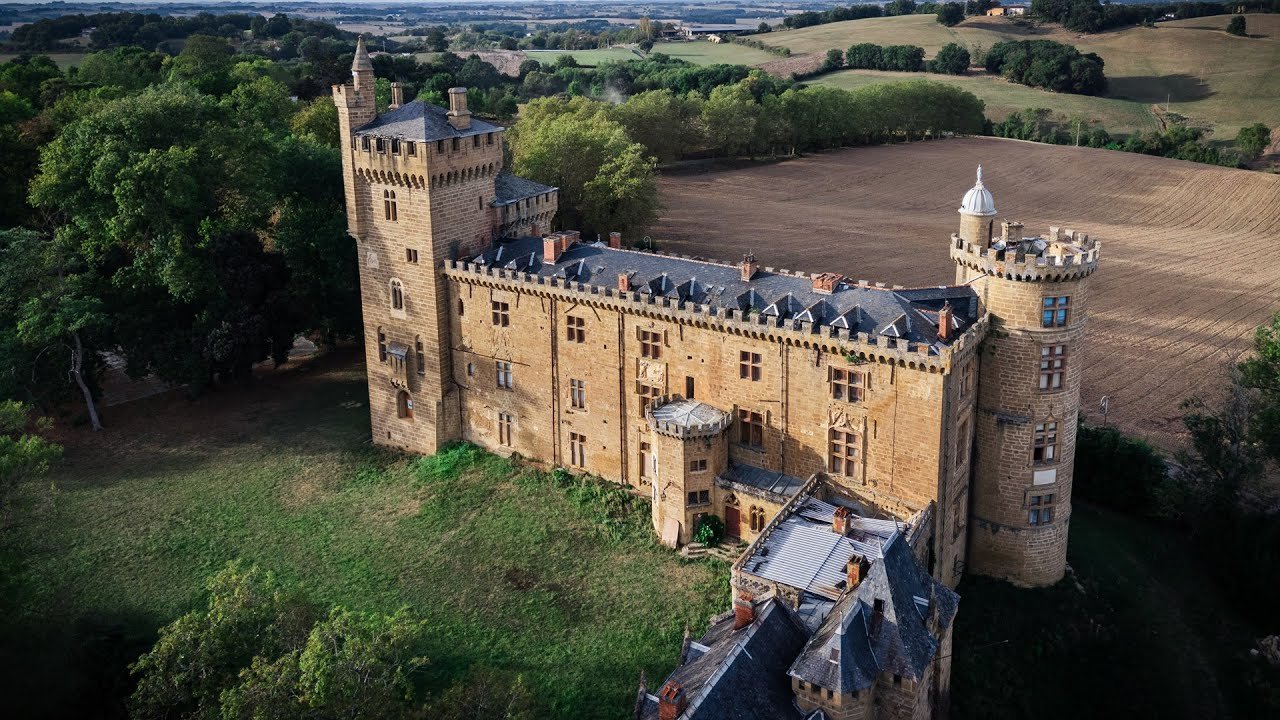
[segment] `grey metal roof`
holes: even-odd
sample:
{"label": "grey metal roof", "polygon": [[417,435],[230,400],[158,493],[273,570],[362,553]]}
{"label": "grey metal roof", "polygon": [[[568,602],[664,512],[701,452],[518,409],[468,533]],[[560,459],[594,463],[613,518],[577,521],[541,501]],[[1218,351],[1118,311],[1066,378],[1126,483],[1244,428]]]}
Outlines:
{"label": "grey metal roof", "polygon": [[503,169],[495,178],[495,199],[494,204],[498,206],[509,204],[525,199],[555,191],[557,188],[519,177]]}
{"label": "grey metal roof", "polygon": [[646,416],[652,428],[658,432],[679,437],[700,437],[717,434],[727,428],[730,419],[728,413],[708,404],[693,400],[676,397],[672,399],[662,398],[651,403],[646,410]]}
{"label": "grey metal roof", "polygon": [[426,142],[457,137],[466,137],[505,129],[472,116],[468,130],[458,130],[448,123],[446,108],[428,104],[420,100],[414,100],[396,109],[380,114],[373,120],[354,131],[357,136],[366,135],[399,138]]}
{"label": "grey metal roof", "polygon": [[[873,561],[866,576],[856,589],[840,599],[792,665],[790,675],[838,692],[858,691],[870,686],[879,673],[889,673],[919,680],[939,650],[939,640],[928,628],[930,613],[936,609],[940,629],[949,626],[956,613],[959,597],[942,583],[929,576],[916,559],[909,544],[901,534],[896,534],[884,545],[882,557]],[[877,599],[883,605],[878,617],[875,609]]]}
{"label": "grey metal roof", "polygon": [[[692,646],[683,664],[654,689],[659,691],[670,679],[679,682],[690,702],[681,720],[775,720],[802,717],[794,704],[787,669],[808,638],[808,632],[789,609],[774,600],[770,599],[756,606],[756,620],[750,625],[735,632],[732,612],[717,619],[699,642],[706,650]],[[658,702],[651,694],[645,701],[639,717],[645,720],[658,719]]]}
{"label": "grey metal roof", "polygon": [[839,599],[847,580],[846,566],[851,556],[858,555],[874,560],[881,556],[882,546],[898,533],[902,525],[894,521],[855,516],[850,517],[851,535],[841,535],[834,532],[832,525],[835,506],[814,498],[806,498],[764,538],[756,544],[753,553],[741,567],[745,572],[833,600]]}
{"label": "grey metal roof", "polygon": [[738,265],[612,248],[602,243],[577,243],[561,254],[555,263],[545,263],[541,238],[526,238],[497,244],[471,260],[476,263],[585,284],[616,286],[620,275],[628,275],[634,292],[749,314],[757,313],[790,321],[847,327],[851,334],[861,332],[918,343],[946,345],[937,336],[937,316],[944,303],[951,303],[959,330],[977,321],[977,295],[970,286],[940,286],[932,288],[888,289],[843,281],[832,294],[814,293],[810,276],[760,270],[748,281],[743,281]]}
{"label": "grey metal roof", "polygon": [[803,487],[804,481],[796,477],[746,464],[732,463],[716,478],[736,490],[776,495],[784,499],[790,499]]}

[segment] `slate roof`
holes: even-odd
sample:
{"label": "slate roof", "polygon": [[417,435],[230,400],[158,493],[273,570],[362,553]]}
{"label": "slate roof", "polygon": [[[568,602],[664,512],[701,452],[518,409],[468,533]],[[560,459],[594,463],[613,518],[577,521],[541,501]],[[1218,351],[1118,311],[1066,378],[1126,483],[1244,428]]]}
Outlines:
{"label": "slate roof", "polygon": [[495,178],[495,191],[496,197],[493,204],[499,206],[509,204],[525,199],[555,191],[557,188],[519,177],[503,169]]}
{"label": "slate roof", "polygon": [[[866,576],[856,589],[840,599],[792,665],[789,675],[844,694],[869,688],[879,673],[889,673],[915,680],[920,679],[938,651],[939,641],[927,628],[932,603],[936,603],[939,628],[947,628],[954,618],[958,605],[958,595],[930,576],[921,568],[905,538],[899,533],[890,538],[883,548],[883,557],[873,561]],[[875,609],[877,599],[883,604],[878,622]]]}
{"label": "slate roof", "polygon": [[369,135],[427,142],[458,137],[465,137],[503,130],[504,128],[473,117],[468,130],[457,130],[448,123],[446,108],[428,104],[420,100],[414,100],[396,109],[380,114],[373,120],[354,131],[357,136]]}
{"label": "slate roof", "polygon": [[633,291],[724,309],[845,328],[852,334],[861,332],[918,343],[946,345],[937,336],[938,311],[948,301],[953,309],[955,329],[962,330],[977,320],[977,295],[970,286],[946,286],[894,290],[841,282],[832,294],[815,293],[809,277],[759,270],[750,281],[742,281],[738,265],[612,248],[602,243],[577,243],[564,252],[555,263],[544,263],[542,239],[524,238],[495,245],[470,262],[589,284],[616,286],[619,274],[628,274]]}
{"label": "slate roof", "polygon": [[731,462],[717,478],[724,484],[735,489],[742,489],[749,493],[754,492],[776,495],[784,499],[790,499],[803,487],[804,481],[796,477],[746,464]]}
{"label": "slate roof", "polygon": [[[787,669],[808,638],[808,633],[791,611],[780,603],[771,599],[756,606],[756,620],[748,627],[735,631],[733,613],[718,617],[697,644],[691,644],[684,662],[653,690],[659,691],[669,679],[679,682],[690,701],[681,720],[776,720],[802,717],[794,702]],[[639,717],[645,720],[655,720],[659,716],[656,696],[650,694],[644,700]]]}

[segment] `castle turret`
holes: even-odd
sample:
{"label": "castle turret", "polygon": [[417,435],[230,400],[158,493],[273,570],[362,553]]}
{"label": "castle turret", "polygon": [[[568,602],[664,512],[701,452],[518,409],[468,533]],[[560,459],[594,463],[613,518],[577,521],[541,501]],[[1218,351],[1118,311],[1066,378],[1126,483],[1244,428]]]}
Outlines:
{"label": "castle turret", "polygon": [[1031,586],[1049,585],[1062,578],[1065,568],[1082,363],[1086,327],[1088,278],[1096,268],[1100,247],[1085,234],[1053,227],[1045,237],[1024,237],[1021,223],[1003,222],[1001,236],[991,237],[996,209],[979,171],[978,181],[962,202],[960,232],[952,236],[951,256],[957,263],[957,282],[973,284],[990,318],[990,328],[980,354],[971,517],[967,567],[971,571]]}

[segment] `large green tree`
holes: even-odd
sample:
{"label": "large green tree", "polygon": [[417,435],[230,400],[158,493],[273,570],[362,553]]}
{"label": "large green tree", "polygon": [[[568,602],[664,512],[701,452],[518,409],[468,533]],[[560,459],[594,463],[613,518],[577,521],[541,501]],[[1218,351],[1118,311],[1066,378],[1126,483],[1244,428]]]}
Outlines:
{"label": "large green tree", "polygon": [[1236,137],[1236,145],[1242,156],[1250,160],[1257,159],[1269,145],[1271,141],[1271,131],[1264,123],[1255,123],[1255,124],[1241,128]]}

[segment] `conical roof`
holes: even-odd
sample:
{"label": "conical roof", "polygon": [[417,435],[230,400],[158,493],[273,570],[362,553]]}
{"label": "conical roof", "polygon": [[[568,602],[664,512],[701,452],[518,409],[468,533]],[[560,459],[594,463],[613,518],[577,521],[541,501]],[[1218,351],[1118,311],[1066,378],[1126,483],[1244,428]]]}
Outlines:
{"label": "conical roof", "polygon": [[352,72],[373,72],[372,63],[368,53],[363,35],[358,38],[357,46],[353,61]]}

